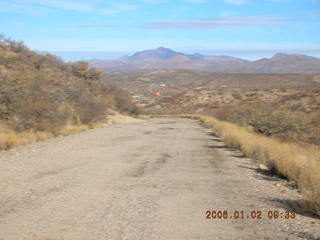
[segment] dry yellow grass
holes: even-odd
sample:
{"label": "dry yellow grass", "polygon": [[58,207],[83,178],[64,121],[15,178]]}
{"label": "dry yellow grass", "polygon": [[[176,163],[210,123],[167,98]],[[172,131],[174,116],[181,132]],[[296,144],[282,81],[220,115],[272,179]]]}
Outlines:
{"label": "dry yellow grass", "polygon": [[218,120],[211,117],[200,115],[176,115],[179,117],[185,117],[199,120],[213,129],[213,132],[223,140],[228,146],[240,149],[244,154],[246,156],[254,159],[264,164],[270,169],[274,170],[279,175],[287,177],[290,181],[294,181],[305,194],[304,207],[315,214],[320,215],[320,147],[311,146],[309,147],[304,147],[295,143],[288,143],[279,141],[279,140],[260,135],[245,127],[241,127],[231,123]]}
{"label": "dry yellow grass", "polygon": [[[109,111],[112,112],[112,115],[108,115],[105,119],[94,123],[88,124],[69,124],[58,130],[52,131],[38,131],[30,130],[22,132],[17,132],[3,125],[0,125],[0,150],[5,150],[35,142],[53,138],[53,137],[62,135],[63,136],[79,133],[90,129],[106,127],[107,125],[128,122],[137,122],[141,121],[142,117],[136,117],[136,118],[121,114],[115,111]],[[145,120],[148,116],[144,116]]]}
{"label": "dry yellow grass", "polygon": [[[90,129],[97,128],[101,128],[114,123],[123,123],[125,119],[127,123],[128,122],[142,121],[137,118],[132,117],[123,115],[113,111],[114,115],[106,117],[104,120],[87,125],[85,124],[69,124],[60,129],[53,132],[49,131],[38,131],[30,130],[22,132],[17,132],[5,126],[0,125],[0,150],[7,150],[19,146],[25,145],[31,143],[48,139],[58,136],[62,135],[63,136],[79,133]],[[110,122],[110,119],[115,120]],[[121,118],[119,119],[115,118]]]}
{"label": "dry yellow grass", "polygon": [[58,135],[66,135],[75,134],[81,132],[82,132],[89,129],[90,127],[86,125],[67,125],[58,132]]}
{"label": "dry yellow grass", "polygon": [[41,141],[52,138],[56,136],[63,135],[69,135],[78,133],[89,129],[95,127],[105,126],[105,124],[101,123],[97,124],[93,126],[83,125],[68,125],[58,131],[54,132],[44,131],[35,131],[31,130],[18,133],[12,130],[8,129],[1,129],[0,138],[0,150],[5,150],[35,142],[40,141]]}
{"label": "dry yellow grass", "polygon": [[148,115],[137,115],[136,118],[138,119],[145,120],[149,120],[151,117]]}

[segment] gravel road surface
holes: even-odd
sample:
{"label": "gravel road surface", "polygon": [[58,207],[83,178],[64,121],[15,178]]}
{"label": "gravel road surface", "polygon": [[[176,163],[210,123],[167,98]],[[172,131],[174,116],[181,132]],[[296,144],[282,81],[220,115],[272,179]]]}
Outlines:
{"label": "gravel road surface", "polygon": [[[320,220],[309,216],[297,209],[293,200],[300,197],[296,190],[288,188],[287,182],[258,169],[256,163],[249,159],[243,158],[239,152],[228,148],[206,128],[196,121],[185,119],[152,119],[146,121],[110,126],[85,132],[75,135],[58,138],[6,151],[0,152],[0,240],[162,240],[186,240],[201,239],[205,240],[224,239],[320,239]],[[277,211],[284,214],[276,219],[268,219],[268,211]],[[286,209],[292,209],[300,212],[293,216],[285,217]],[[228,212],[227,219],[223,218],[219,219],[224,210]]]}

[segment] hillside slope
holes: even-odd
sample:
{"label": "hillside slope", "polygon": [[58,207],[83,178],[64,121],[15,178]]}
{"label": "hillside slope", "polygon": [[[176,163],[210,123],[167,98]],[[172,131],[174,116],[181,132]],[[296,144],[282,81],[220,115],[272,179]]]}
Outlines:
{"label": "hillside slope", "polygon": [[[79,62],[67,64],[52,55],[41,55],[31,51],[22,43],[9,40],[2,37],[0,40],[0,128],[2,133],[13,131],[19,132],[28,131],[48,131],[54,134],[62,128],[68,125],[92,124],[101,120],[105,119],[109,109],[120,111],[134,112],[136,109],[125,92],[115,87],[107,86],[100,82],[101,72],[91,67],[85,62]],[[1,149],[3,139],[1,134],[0,139],[0,147]]]}

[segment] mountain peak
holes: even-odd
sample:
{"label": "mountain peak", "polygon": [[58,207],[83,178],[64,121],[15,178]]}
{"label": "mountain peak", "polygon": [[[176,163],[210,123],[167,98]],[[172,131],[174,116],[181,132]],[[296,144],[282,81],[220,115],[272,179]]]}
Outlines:
{"label": "mountain peak", "polygon": [[281,59],[289,56],[289,54],[279,53],[275,53],[277,54],[274,54],[272,58],[275,59]]}
{"label": "mountain peak", "polygon": [[306,60],[311,59],[315,60],[319,60],[318,58],[306,55],[300,54],[289,54],[281,53],[277,53],[271,58],[277,60],[287,58],[293,58],[303,60],[301,59]]}
{"label": "mountain peak", "polygon": [[168,48],[162,47],[160,47],[155,50],[168,51],[174,51]]}
{"label": "mountain peak", "polygon": [[179,53],[176,52],[168,48],[160,47],[155,49],[149,50],[147,50],[133,54],[131,58],[149,58],[164,59],[162,60],[167,59],[179,54]]}

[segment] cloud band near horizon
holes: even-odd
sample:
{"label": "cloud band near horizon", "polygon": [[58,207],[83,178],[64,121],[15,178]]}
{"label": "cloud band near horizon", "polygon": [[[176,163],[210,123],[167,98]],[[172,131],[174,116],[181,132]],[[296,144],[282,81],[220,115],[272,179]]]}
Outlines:
{"label": "cloud band near horizon", "polygon": [[135,28],[158,29],[183,29],[187,30],[204,29],[213,29],[221,27],[242,27],[249,26],[272,25],[280,25],[287,24],[287,22],[278,17],[270,16],[246,16],[244,17],[227,17],[205,18],[192,19],[174,20],[166,20],[154,21],[139,25],[123,25],[119,24],[115,25],[111,24],[93,24],[77,25],[77,27],[94,28]]}

